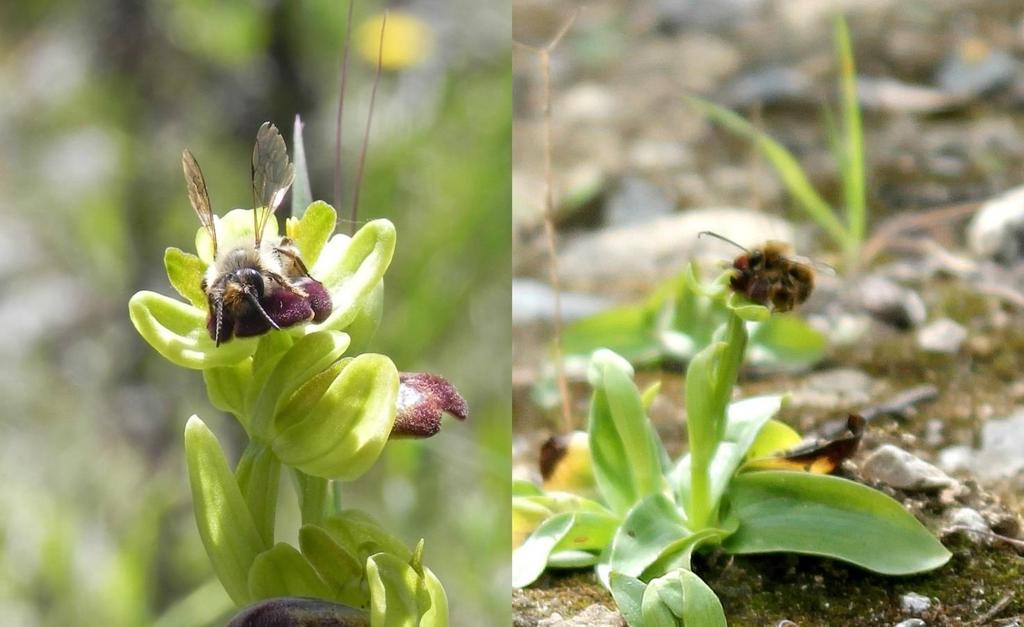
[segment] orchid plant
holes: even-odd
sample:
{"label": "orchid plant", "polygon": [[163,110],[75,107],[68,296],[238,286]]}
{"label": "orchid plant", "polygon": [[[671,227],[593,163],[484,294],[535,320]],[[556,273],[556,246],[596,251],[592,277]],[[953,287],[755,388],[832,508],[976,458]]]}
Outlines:
{"label": "orchid plant", "polygon": [[[168,247],[164,258],[168,279],[183,301],[150,291],[137,292],[129,302],[130,319],[142,337],[162,356],[177,366],[201,371],[212,406],[236,417],[249,439],[233,471],[215,435],[196,414],[185,426],[185,449],[196,523],[215,574],[240,611],[231,625],[298,624],[299,617],[333,620],[348,625],[444,627],[448,621],[447,599],[441,583],[423,563],[423,540],[412,550],[363,511],[340,509],[338,482],[355,480],[370,469],[391,437],[428,437],[438,432],[444,412],[464,420],[467,404],[448,381],[430,373],[401,373],[386,355],[363,352],[378,326],[382,311],[383,279],[395,249],[396,231],[390,220],[370,220],[352,236],[334,233],[338,213],[328,203],[303,199],[308,184],[298,119],[296,123],[297,183],[285,229],[310,271],[329,293],[334,308],[323,322],[295,325],[251,338],[235,338],[217,345],[208,332],[208,301],[200,282],[214,259],[212,241],[205,227],[197,231],[195,254]],[[302,523],[298,548],[274,540],[281,468],[296,481]],[[235,209],[212,219],[218,241],[253,239],[253,209]],[[264,237],[277,235],[277,221],[269,219]]]}

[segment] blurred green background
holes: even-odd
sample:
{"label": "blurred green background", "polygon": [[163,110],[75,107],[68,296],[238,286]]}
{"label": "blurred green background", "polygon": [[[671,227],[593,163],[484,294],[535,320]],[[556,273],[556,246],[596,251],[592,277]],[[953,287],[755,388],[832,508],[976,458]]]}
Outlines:
{"label": "blurred green background", "polygon": [[[167,245],[190,249],[198,224],[186,198],[179,162],[181,150],[189,146],[204,168],[215,212],[250,204],[249,162],[255,131],[264,119],[277,123],[290,143],[293,115],[302,114],[314,197],[333,201],[334,121],[347,4],[337,1],[100,0],[87,3],[48,0],[2,4],[0,22],[0,330],[0,625],[185,625],[189,615],[201,618],[196,624],[218,624],[217,608],[227,602],[213,576],[195,529],[183,461],[182,432],[187,417],[196,412],[211,425],[235,460],[243,434],[235,423],[208,405],[199,373],[181,370],[162,360],[135,333],[127,317],[127,298],[144,287],[172,295],[161,263]],[[411,58],[400,69],[384,72],[377,99],[359,220],[387,217],[398,225],[398,248],[386,281],[385,315],[371,350],[388,354],[402,370],[427,370],[447,376],[466,396],[472,411],[467,423],[451,422],[432,440],[391,443],[372,473],[344,487],[345,505],[365,508],[411,544],[426,537],[426,561],[447,587],[454,625],[509,624],[510,281],[511,17],[507,2],[413,0],[391,8],[419,18],[429,42],[395,41]],[[373,60],[353,53],[345,111],[345,180],[355,173],[373,74]],[[363,1],[355,7],[356,30],[383,6]],[[353,187],[346,185],[343,217]]]}

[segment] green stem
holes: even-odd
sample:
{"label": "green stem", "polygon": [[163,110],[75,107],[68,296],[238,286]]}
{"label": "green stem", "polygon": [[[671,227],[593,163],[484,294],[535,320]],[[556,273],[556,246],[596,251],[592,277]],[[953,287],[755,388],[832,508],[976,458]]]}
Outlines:
{"label": "green stem", "polygon": [[298,488],[302,524],[313,524],[321,522],[325,515],[328,503],[329,480],[309,475],[297,469],[292,469]]}
{"label": "green stem", "polygon": [[268,445],[258,440],[251,440],[243,452],[235,471],[235,476],[242,494],[245,499],[261,538],[266,548],[273,546],[276,509],[280,475],[280,463]]}

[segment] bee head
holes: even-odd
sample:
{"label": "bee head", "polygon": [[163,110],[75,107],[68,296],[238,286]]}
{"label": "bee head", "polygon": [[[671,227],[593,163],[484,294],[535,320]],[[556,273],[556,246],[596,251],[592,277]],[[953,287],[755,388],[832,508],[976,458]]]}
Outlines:
{"label": "bee head", "polygon": [[755,271],[760,270],[765,261],[765,257],[764,253],[760,250],[755,250],[750,253],[749,258],[749,267]]}
{"label": "bee head", "polygon": [[242,287],[245,292],[252,294],[258,299],[262,299],[264,295],[264,282],[261,273],[256,268],[242,268],[235,272],[235,279]]}

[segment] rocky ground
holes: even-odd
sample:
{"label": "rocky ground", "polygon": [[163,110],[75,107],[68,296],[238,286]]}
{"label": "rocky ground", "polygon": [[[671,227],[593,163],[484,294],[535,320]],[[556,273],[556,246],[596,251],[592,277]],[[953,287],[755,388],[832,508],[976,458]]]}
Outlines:
{"label": "rocky ground", "polygon": [[[800,314],[830,337],[828,358],[807,371],[747,370],[736,395],[789,391],[793,394],[782,418],[805,433],[824,429],[851,410],[874,413],[860,450],[842,472],[890,493],[941,536],[955,558],[936,573],[908,578],[882,578],[827,560],[788,556],[727,559],[713,554],[695,567],[721,597],[732,625],[777,625],[1003,625],[1024,624],[1020,521],[1024,500],[1024,192],[1010,193],[1024,178],[1024,9],[1000,2],[845,2],[855,49],[864,115],[871,231],[860,271],[821,276],[817,290]],[[639,298],[694,257],[720,261],[732,255],[727,248],[695,239],[698,231],[710,228],[747,244],[770,238],[792,242],[799,251],[838,265],[832,245],[792,206],[778,178],[748,145],[717,130],[683,105],[682,95],[694,92],[741,111],[794,151],[816,187],[831,200],[842,195],[820,116],[821,99],[834,94],[835,75],[830,3],[747,0],[693,2],[652,2],[627,13],[615,2],[588,3],[553,57],[553,176],[558,197],[559,267],[566,295],[563,314],[570,319]],[[541,225],[543,189],[539,72],[528,52],[516,58],[517,110],[514,157],[516,470],[530,477],[537,444],[559,428],[557,408],[538,402],[536,383],[550,374],[551,300]],[[514,596],[517,625],[620,625],[610,597],[588,572],[549,575]],[[674,367],[640,372],[641,382],[663,382],[651,415],[674,455],[686,448],[681,373]],[[517,40],[539,45],[557,29],[571,5],[523,0],[515,6]],[[589,391],[572,369],[573,416],[583,425]]]}

